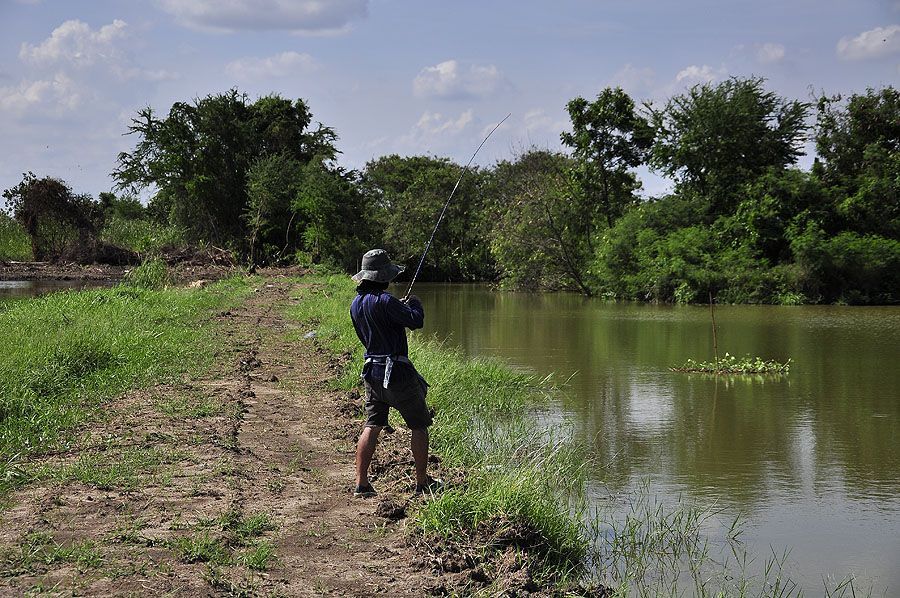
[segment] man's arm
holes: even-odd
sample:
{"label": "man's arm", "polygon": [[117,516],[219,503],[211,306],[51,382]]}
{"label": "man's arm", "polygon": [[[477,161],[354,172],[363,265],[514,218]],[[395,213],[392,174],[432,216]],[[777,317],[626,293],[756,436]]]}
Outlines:
{"label": "man's arm", "polygon": [[409,328],[413,330],[422,328],[424,324],[424,309],[418,297],[414,296],[409,297],[405,303],[390,295],[387,305],[386,313],[391,322]]}

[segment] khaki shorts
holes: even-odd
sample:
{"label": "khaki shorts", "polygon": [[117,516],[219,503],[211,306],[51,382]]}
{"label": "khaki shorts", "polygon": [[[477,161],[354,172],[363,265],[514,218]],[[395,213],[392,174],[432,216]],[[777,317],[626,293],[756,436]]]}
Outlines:
{"label": "khaki shorts", "polygon": [[381,385],[373,386],[365,380],[365,409],[367,416],[366,427],[383,427],[387,425],[390,406],[397,409],[403,418],[408,428],[412,430],[425,429],[432,424],[432,417],[426,403],[427,383],[417,372],[413,372],[408,381],[403,387],[385,389]]}

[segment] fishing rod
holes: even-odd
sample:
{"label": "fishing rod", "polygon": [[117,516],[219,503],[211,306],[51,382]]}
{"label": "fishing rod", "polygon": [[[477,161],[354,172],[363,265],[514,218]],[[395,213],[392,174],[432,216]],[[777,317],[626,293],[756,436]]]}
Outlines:
{"label": "fishing rod", "polygon": [[477,148],[462,171],[453,188],[450,195],[445,203],[429,239],[426,245],[405,297],[409,297],[414,284],[419,274],[436,233],[448,207],[459,185],[477,154],[491,136],[512,114],[509,113],[492,129]]}

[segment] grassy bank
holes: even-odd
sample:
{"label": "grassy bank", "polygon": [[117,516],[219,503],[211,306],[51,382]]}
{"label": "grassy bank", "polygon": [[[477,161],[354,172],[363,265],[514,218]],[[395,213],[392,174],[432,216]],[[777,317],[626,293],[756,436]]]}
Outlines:
{"label": "grassy bank", "polygon": [[38,298],[10,302],[0,312],[0,491],[0,496],[21,481],[19,464],[25,457],[52,449],[59,450],[76,441],[67,432],[80,423],[102,416],[102,403],[129,388],[163,381],[204,365],[212,358],[214,347],[207,342],[210,332],[206,319],[212,311],[230,304],[249,287],[245,279],[230,279],[201,290],[145,288],[158,277],[151,271],[148,276],[112,289],[56,293]]}

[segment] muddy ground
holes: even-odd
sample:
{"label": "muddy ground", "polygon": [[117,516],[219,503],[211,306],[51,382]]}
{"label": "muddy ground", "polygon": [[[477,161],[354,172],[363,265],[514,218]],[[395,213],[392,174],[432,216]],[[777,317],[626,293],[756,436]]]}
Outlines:
{"label": "muddy ground", "polygon": [[28,463],[26,469],[38,478],[10,496],[10,504],[0,515],[0,595],[17,596],[33,592],[73,595],[213,596],[219,595],[301,596],[346,595],[418,596],[451,592],[468,573],[444,564],[407,533],[406,512],[418,498],[413,496],[412,463],[405,430],[383,436],[374,465],[379,496],[369,500],[352,498],[354,443],[361,426],[359,396],[328,389],[341,364],[284,315],[296,283],[271,277],[239,307],[215,316],[217,359],[206,374],[130,393],[107,404],[100,421],[77,430],[77,448]]}
{"label": "muddy ground", "polygon": [[[50,280],[83,281],[115,283],[123,279],[128,271],[135,266],[117,266],[102,264],[81,265],[72,263],[62,264],[47,262],[8,262],[0,261],[0,280]],[[177,263],[170,266],[170,272],[176,283],[185,283],[201,280],[218,280],[238,271],[234,266],[218,264],[201,264]]]}
{"label": "muddy ground", "polygon": [[[122,279],[135,265],[117,265],[98,263],[89,264],[64,261],[26,262],[0,260],[0,280],[54,280],[103,282],[114,283]],[[166,262],[174,282],[185,283],[201,280],[217,280],[243,270],[232,252],[213,247],[169,247],[162,250],[154,256]],[[303,268],[293,267],[265,271],[272,275],[290,273],[302,273]],[[140,262],[139,254],[134,254],[135,264]]]}

